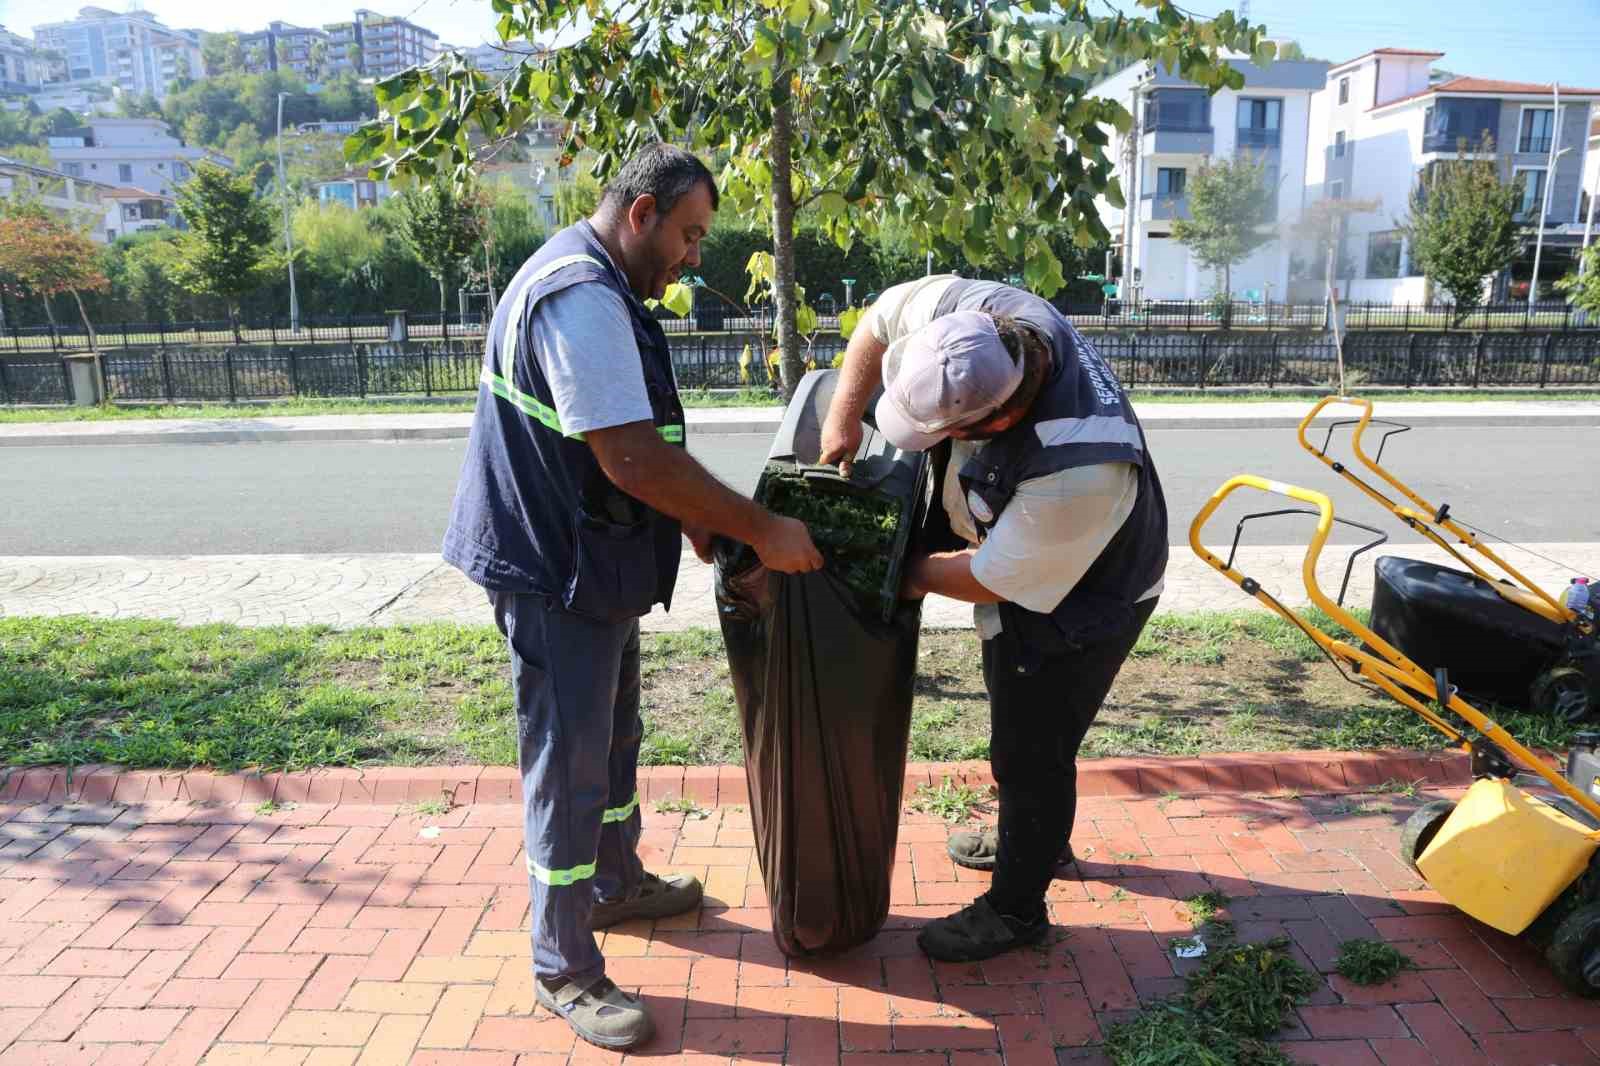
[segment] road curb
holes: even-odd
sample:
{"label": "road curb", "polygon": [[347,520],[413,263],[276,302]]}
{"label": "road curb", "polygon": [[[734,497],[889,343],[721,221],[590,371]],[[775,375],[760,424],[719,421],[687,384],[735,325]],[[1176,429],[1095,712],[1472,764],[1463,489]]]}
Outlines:
{"label": "road curb", "polygon": [[[470,431],[470,423],[457,426],[374,426],[330,428],[300,427],[239,427],[148,431],[131,429],[112,432],[52,433],[0,432],[0,447],[47,447],[100,445],[398,442],[466,439]],[[1600,426],[1600,410],[1593,413],[1560,411],[1543,414],[1525,411],[1510,413],[1409,415],[1403,420],[1412,427],[1487,428],[1571,428]],[[1177,415],[1170,417],[1146,410],[1140,417],[1148,430],[1293,430],[1301,423],[1299,417],[1232,415],[1201,417]],[[775,433],[781,422],[781,411],[771,417],[697,421],[691,415],[688,432],[693,436]],[[1318,418],[1317,425],[1324,425],[1333,419]]]}
{"label": "road curb", "polygon": [[[148,771],[98,766],[12,768],[0,771],[0,803],[141,804],[176,802],[225,804],[274,803],[368,805],[436,801],[447,793],[453,806],[519,802],[520,776],[514,766],[336,768],[309,772],[216,774],[206,770]],[[1402,751],[1343,752],[1315,750],[1207,755],[1203,757],[1082,759],[1078,761],[1077,792],[1083,797],[1192,796],[1285,792],[1359,792],[1412,783],[1448,788],[1471,783],[1470,760],[1465,753]],[[749,796],[742,766],[640,766],[637,789],[643,802],[685,797],[705,806],[748,804]],[[974,788],[994,785],[988,762],[908,763],[903,798],[909,802],[919,787],[940,785],[947,780]]]}

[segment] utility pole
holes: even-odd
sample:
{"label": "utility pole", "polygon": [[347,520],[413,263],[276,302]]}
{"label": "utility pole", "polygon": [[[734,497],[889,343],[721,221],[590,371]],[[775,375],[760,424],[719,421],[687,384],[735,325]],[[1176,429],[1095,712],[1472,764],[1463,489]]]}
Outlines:
{"label": "utility pole", "polygon": [[1555,176],[1554,171],[1558,157],[1557,146],[1560,139],[1561,127],[1558,83],[1553,83],[1552,136],[1548,154],[1541,199],[1534,262],[1528,297],[1530,308],[1536,304],[1537,300],[1542,245],[1547,211]]}
{"label": "utility pole", "polygon": [[[1594,225],[1596,201],[1600,199],[1600,180],[1597,180],[1595,189],[1589,191],[1589,201],[1586,216],[1584,233],[1579,253],[1579,277],[1583,276],[1587,258],[1586,254],[1590,241]],[[1590,128],[1590,124],[1586,124],[1586,129]]]}
{"label": "utility pole", "polygon": [[299,333],[299,311],[295,280],[289,205],[282,142],[283,104],[289,93],[279,92],[277,100],[277,141],[278,179],[283,219],[284,236],[288,274],[290,309],[290,329],[292,333]]}

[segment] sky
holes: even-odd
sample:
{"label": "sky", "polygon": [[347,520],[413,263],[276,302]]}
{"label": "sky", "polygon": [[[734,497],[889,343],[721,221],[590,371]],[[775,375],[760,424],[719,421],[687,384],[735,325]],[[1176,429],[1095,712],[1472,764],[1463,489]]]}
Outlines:
{"label": "sky", "polygon": [[[1578,88],[1600,88],[1600,0],[1544,0],[1536,6],[1498,0],[1249,0],[1251,21],[1265,23],[1271,36],[1298,39],[1309,55],[1341,63],[1380,46],[1425,49],[1447,53],[1437,64],[1456,73],[1518,81],[1548,82],[1553,77]],[[494,37],[490,0],[271,0],[253,4],[199,0],[142,0],[144,6],[169,25],[215,31],[261,29],[270,18],[311,27],[346,18],[358,6],[409,18],[438,33],[444,42],[469,47]],[[27,35],[36,24],[59,19],[88,0],[0,0],[0,24]],[[1229,5],[1237,10],[1243,0],[1181,0],[1180,7],[1209,16]],[[127,0],[99,0],[99,6],[121,10]],[[1103,0],[1131,11],[1134,0]]]}

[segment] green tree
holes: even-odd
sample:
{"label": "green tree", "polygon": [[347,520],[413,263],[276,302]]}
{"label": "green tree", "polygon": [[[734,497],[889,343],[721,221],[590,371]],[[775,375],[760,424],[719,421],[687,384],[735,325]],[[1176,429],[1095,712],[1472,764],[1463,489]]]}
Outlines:
{"label": "green tree", "polygon": [[1515,217],[1521,197],[1520,184],[1503,182],[1491,138],[1486,137],[1478,150],[1487,155],[1472,157],[1463,142],[1457,159],[1439,161],[1426,170],[1411,196],[1409,215],[1400,223],[1410,243],[1412,260],[1432,284],[1450,294],[1458,321],[1483,302],[1486,279],[1509,266],[1519,250],[1520,239]]}
{"label": "green tree", "polygon": [[45,137],[63,135],[81,128],[83,124],[82,119],[75,113],[63,107],[58,107],[38,117],[33,124],[35,137],[41,140]]}
{"label": "green tree", "polygon": [[596,176],[604,178],[650,139],[684,140],[698,150],[729,153],[720,181],[733,214],[770,216],[772,278],[786,386],[792,389],[801,372],[794,235],[797,214],[808,210],[841,247],[897,218],[920,244],[951,260],[958,249],[979,264],[1007,255],[1024,261],[1026,283],[1049,296],[1066,282],[1046,235],[1063,227],[1082,248],[1108,239],[1094,204],[1098,195],[1121,207],[1122,196],[1106,153],[1109,127],[1127,130],[1132,118],[1117,102],[1089,95],[1090,77],[1113,59],[1154,57],[1203,87],[1241,86],[1244,79],[1219,56],[1228,47],[1270,62],[1273,50],[1256,29],[1227,11],[1207,23],[1184,15],[1168,0],[1140,0],[1152,17],[1095,14],[1092,0],[956,0],[940,5],[881,5],[868,0],[788,0],[759,5],[703,0],[493,0],[502,42],[523,49],[581,25],[580,38],[522,66],[503,82],[474,70],[458,52],[378,84],[379,118],[350,141],[351,157],[373,160],[380,170],[464,178],[475,150],[465,131],[474,126],[490,141],[516,131],[538,114],[559,114],[570,122],[569,155],[585,146],[597,152]]}
{"label": "green tree", "polygon": [[174,280],[176,259],[180,256],[180,233],[172,228],[143,231],[117,240],[107,253],[107,272],[115,292],[135,308],[137,314],[148,320],[171,320],[179,317],[186,293]]}
{"label": "green tree", "polygon": [[246,68],[245,54],[238,33],[202,34],[201,45],[203,66],[206,74],[212,76],[243,73]]}
{"label": "green tree", "polygon": [[238,125],[220,146],[223,153],[231,159],[237,172],[251,177],[258,187],[271,181],[275,175],[275,156],[271,147],[264,144],[261,136],[253,124],[246,122]]}
{"label": "green tree", "polygon": [[175,280],[191,293],[218,297],[225,302],[237,343],[241,343],[238,310],[240,298],[261,285],[279,257],[272,252],[274,230],[273,213],[259,196],[249,175],[236,175],[214,164],[201,161],[192,178],[177,189],[178,207],[189,228],[179,240],[179,254],[172,262]]}
{"label": "green tree", "polygon": [[558,224],[565,227],[591,216],[597,208],[601,193],[600,183],[590,175],[579,173],[573,182],[558,185],[555,194],[554,211]]}
{"label": "green tree", "polygon": [[1199,264],[1220,273],[1219,296],[1232,299],[1231,269],[1276,236],[1269,227],[1278,190],[1267,183],[1264,164],[1244,154],[1236,158],[1204,162],[1188,183],[1186,193],[1191,219],[1177,219],[1173,225],[1173,237],[1188,248]]}
{"label": "green tree", "polygon": [[1572,304],[1596,319],[1600,319],[1600,244],[1594,244],[1582,253],[1580,271],[1569,275],[1557,283],[1557,289],[1567,295]]}
{"label": "green tree", "polygon": [[328,58],[328,50],[327,41],[322,38],[314,38],[308,48],[307,65],[307,74],[312,81],[320,81],[322,76],[325,72]]}
{"label": "green tree", "polygon": [[161,106],[153,94],[145,93],[140,95],[126,94],[122,95],[118,103],[118,113],[120,117],[133,118],[164,118]]}
{"label": "green tree", "polygon": [[[507,180],[484,187],[481,198],[487,217],[483,250],[474,260],[473,278],[475,283],[484,284],[493,291],[502,292],[514,274],[543,244],[545,237],[544,227],[533,203],[522,189]],[[490,269],[483,268],[486,261]]]}
{"label": "green tree", "polygon": [[438,284],[440,313],[445,315],[447,288],[469,268],[471,258],[479,251],[483,230],[483,215],[477,191],[470,187],[459,188],[449,181],[441,180],[408,189],[400,195],[398,237],[416,260]]}

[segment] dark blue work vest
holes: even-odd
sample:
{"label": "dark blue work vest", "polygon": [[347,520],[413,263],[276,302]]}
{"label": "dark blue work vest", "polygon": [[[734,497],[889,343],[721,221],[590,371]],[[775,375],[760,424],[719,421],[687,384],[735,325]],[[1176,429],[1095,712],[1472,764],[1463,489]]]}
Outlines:
{"label": "dark blue work vest", "polygon": [[1153,461],[1149,457],[1142,428],[1116,376],[1098,351],[1052,305],[1028,292],[993,282],[957,280],[942,294],[937,314],[969,309],[1011,317],[1039,332],[1053,353],[1053,369],[1023,421],[985,444],[959,470],[960,481],[981,538],[991,530],[1022,482],[1075,467],[1112,462],[1132,463],[1139,470],[1136,502],[1128,518],[1073,589],[1054,610],[1044,615],[1008,602],[1000,605],[1002,628],[1042,655],[1075,649],[1120,632],[1133,622],[1135,602],[1162,579],[1168,558],[1166,505]]}
{"label": "dark blue work vest", "polygon": [[[475,415],[442,554],[444,558],[486,589],[546,595],[569,610],[602,620],[619,621],[647,614],[655,603],[670,605],[681,553],[681,524],[620,491],[606,476],[581,434],[564,434],[548,382],[543,353],[532,343],[529,323],[544,298],[575,284],[602,284],[620,293],[630,310],[653,420],[667,442],[684,444],[684,421],[665,333],[612,264],[589,223],[581,222],[554,235],[516,274],[495,313],[488,336]],[[607,389],[612,382],[596,379],[584,387]]]}

